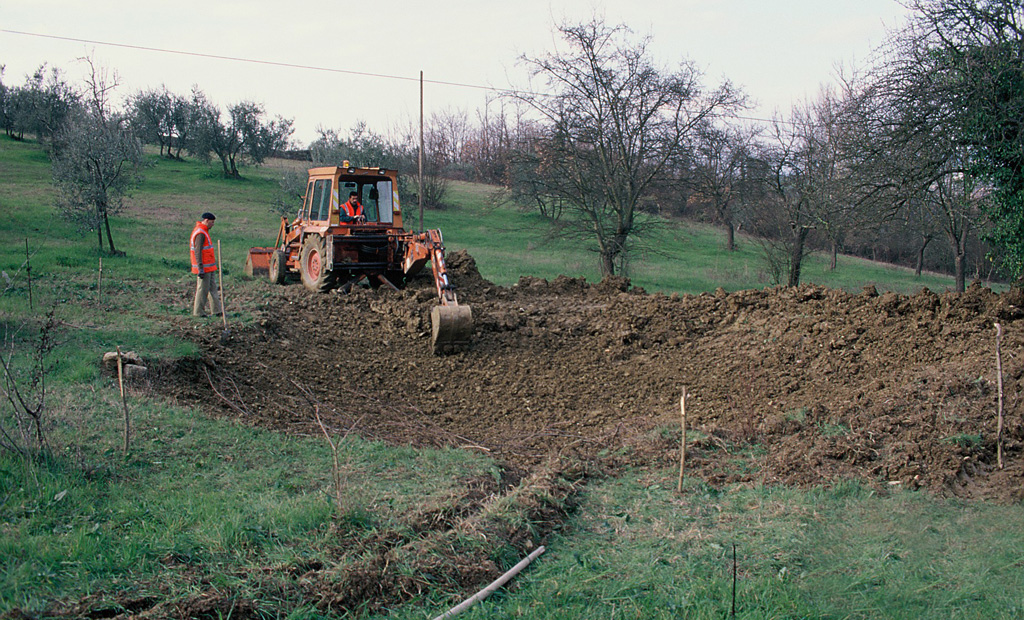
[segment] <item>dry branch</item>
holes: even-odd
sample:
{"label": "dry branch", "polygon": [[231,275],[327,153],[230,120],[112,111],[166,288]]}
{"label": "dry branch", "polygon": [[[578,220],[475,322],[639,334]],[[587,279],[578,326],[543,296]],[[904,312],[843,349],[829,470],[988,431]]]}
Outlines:
{"label": "dry branch", "polygon": [[208,370],[204,365],[203,369],[211,388],[217,396],[237,412],[243,415],[252,415],[250,412],[239,407],[234,403],[228,399],[219,391],[218,391],[213,382]]}

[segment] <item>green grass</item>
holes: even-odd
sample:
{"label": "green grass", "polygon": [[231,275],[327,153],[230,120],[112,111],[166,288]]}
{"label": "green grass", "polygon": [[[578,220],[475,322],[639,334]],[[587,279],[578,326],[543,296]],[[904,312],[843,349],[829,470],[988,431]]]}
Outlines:
{"label": "green grass", "polygon": [[469,619],[520,618],[526,620],[566,618],[722,619],[730,617],[732,602],[732,545],[736,545],[737,571],[736,618],[1016,618],[1024,614],[1024,566],[1016,551],[1024,541],[1024,512],[1018,507],[957,503],[933,499],[921,493],[901,492],[882,498],[850,482],[830,490],[795,491],[790,489],[731,487],[718,491],[689,479],[682,495],[676,494],[668,471],[660,484],[629,477],[589,485],[580,512],[548,546],[549,550],[521,576],[514,593],[495,596],[461,617]]}
{"label": "green grass", "polygon": [[27,472],[25,462],[7,455],[0,457],[0,609],[40,610],[57,595],[80,596],[88,592],[149,594],[172,598],[186,594],[197,582],[195,571],[211,580],[223,580],[240,595],[262,598],[259,575],[267,565],[283,570],[315,561],[330,563],[337,536],[331,525],[402,530],[404,516],[422,502],[438,502],[458,490],[466,478],[490,475],[494,465],[487,459],[465,451],[395,449],[349,436],[340,447],[344,476],[343,507],[335,507],[331,452],[322,438],[297,438],[205,418],[197,412],[141,399],[130,402],[134,432],[130,454],[122,455],[120,403],[110,385],[97,384],[95,394],[55,396],[52,437],[67,447]]}

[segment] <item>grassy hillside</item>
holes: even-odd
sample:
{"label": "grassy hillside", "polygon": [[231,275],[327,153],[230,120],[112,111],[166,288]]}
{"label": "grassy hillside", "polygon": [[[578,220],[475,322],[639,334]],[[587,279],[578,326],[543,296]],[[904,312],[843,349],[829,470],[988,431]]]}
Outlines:
{"label": "grassy hillside", "polygon": [[[143,184],[112,223],[121,259],[100,254],[94,234],[82,233],[56,216],[48,162],[39,145],[0,139],[0,266],[12,283],[0,282],[0,338],[16,384],[29,396],[42,396],[37,378],[45,378],[44,425],[50,449],[45,457],[31,460],[0,450],[0,615],[41,617],[60,609],[74,616],[113,617],[130,609],[157,615],[190,606],[194,617],[435,617],[468,593],[464,586],[426,575],[432,586],[397,609],[340,613],[305,595],[304,575],[315,566],[343,576],[361,540],[419,540],[414,515],[453,518],[468,481],[496,480],[501,474],[498,464],[479,452],[392,447],[351,436],[340,442],[341,495],[332,478],[333,453],[321,436],[287,436],[204,415],[189,402],[169,402],[143,390],[129,390],[127,401],[134,431],[130,451],[122,452],[122,402],[113,378],[100,372],[98,358],[116,346],[137,351],[157,365],[198,354],[180,330],[212,327],[188,317],[194,279],[188,272],[186,237],[199,212],[216,212],[231,323],[249,320],[253,308],[231,297],[241,291],[250,305],[274,289],[240,275],[248,246],[272,243],[278,219],[269,207],[277,187],[273,167],[244,170],[245,181],[224,181],[215,167],[150,158]],[[737,618],[1010,618],[1024,615],[1024,571],[1012,553],[1024,543],[1024,508],[938,500],[923,494],[897,491],[883,496],[854,484],[811,490],[731,486],[715,488],[691,479],[682,495],[674,493],[674,471],[648,470],[594,480],[580,489],[576,511],[511,593],[497,595],[466,618],[722,618],[731,608],[733,544],[738,554]],[[449,249],[468,249],[486,278],[509,285],[523,275],[597,277],[595,255],[536,234],[537,216],[491,205],[486,187],[456,183],[450,209],[426,213],[428,227],[442,227]],[[720,233],[711,227],[672,224],[659,231],[659,254],[636,258],[630,276],[647,290],[692,292],[766,286],[754,242],[742,239],[739,252],[724,253]],[[845,258],[835,273],[814,257],[805,271],[809,281],[855,289],[868,284],[895,291],[947,288],[951,281]],[[42,324],[51,309],[56,319],[43,375],[31,372]],[[496,565],[507,568],[518,559],[499,547],[487,549]],[[11,403],[0,399],[0,425],[13,433]],[[501,507],[506,522],[529,529],[522,515]],[[468,535],[460,544],[486,547],[487,540]],[[26,239],[31,260],[31,297],[25,262]],[[419,218],[406,204],[408,223]]]}

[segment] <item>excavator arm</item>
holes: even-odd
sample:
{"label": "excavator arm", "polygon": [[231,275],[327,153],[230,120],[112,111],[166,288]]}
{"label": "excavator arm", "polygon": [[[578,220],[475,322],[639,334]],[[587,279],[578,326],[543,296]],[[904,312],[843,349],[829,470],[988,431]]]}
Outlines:
{"label": "excavator arm", "polygon": [[431,350],[436,354],[458,349],[468,345],[473,332],[473,322],[471,308],[466,305],[459,305],[455,289],[449,278],[444,258],[444,246],[440,230],[430,230],[414,235],[408,240],[403,268],[406,274],[412,274],[422,268],[426,260],[430,261],[439,304],[431,309]]}

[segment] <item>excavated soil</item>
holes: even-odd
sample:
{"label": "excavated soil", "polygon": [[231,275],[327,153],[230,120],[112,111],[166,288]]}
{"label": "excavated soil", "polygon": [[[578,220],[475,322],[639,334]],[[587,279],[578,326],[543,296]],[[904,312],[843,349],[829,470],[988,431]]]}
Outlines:
{"label": "excavated soil", "polygon": [[[181,360],[162,370],[156,388],[181,402],[198,402],[211,413],[290,433],[319,433],[311,412],[315,405],[328,426],[396,444],[461,446],[489,452],[511,470],[524,472],[550,462],[586,462],[605,468],[666,466],[679,459],[680,392],[687,390],[688,469],[713,484],[740,482],[825,486],[850,477],[878,487],[925,488],[938,494],[1012,502],[1024,498],[1023,358],[1024,293],[998,294],[976,285],[963,294],[878,295],[872,288],[856,294],[813,286],[670,297],[630,287],[628,280],[615,277],[594,285],[564,276],[550,282],[526,277],[510,288],[496,286],[480,277],[472,257],[463,252],[450,255],[449,267],[463,303],[472,307],[476,330],[469,350],[438,357],[428,353],[429,309],[436,302],[429,278],[419,278],[402,291],[359,289],[347,294],[310,294],[297,284],[278,289],[259,303],[257,323],[222,340],[220,324],[181,331],[201,345],[202,358]],[[998,386],[995,323],[1002,324],[1003,468],[997,467]]]}

